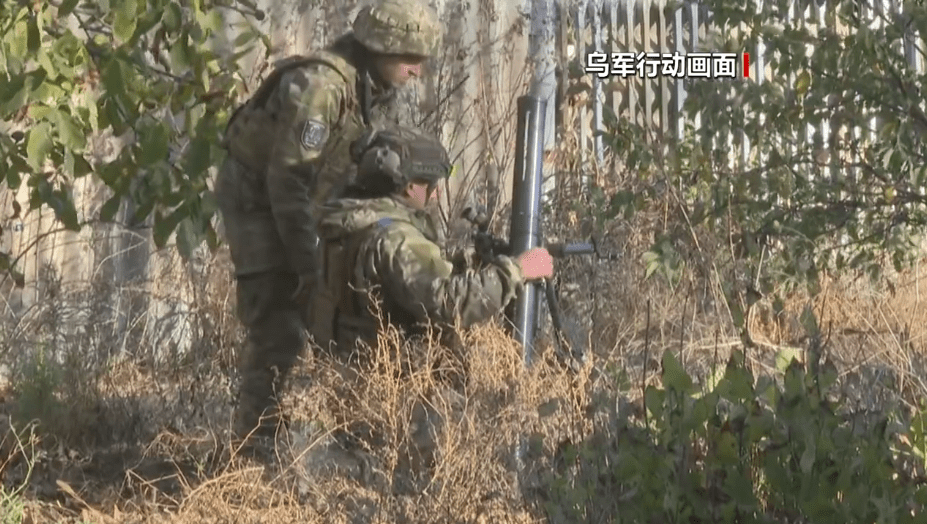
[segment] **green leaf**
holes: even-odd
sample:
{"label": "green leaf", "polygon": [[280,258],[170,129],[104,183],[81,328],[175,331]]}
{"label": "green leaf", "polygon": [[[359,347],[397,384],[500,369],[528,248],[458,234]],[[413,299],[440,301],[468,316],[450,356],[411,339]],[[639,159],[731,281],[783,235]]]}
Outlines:
{"label": "green leaf", "polygon": [[803,309],[800,319],[801,324],[808,336],[816,336],[820,334],[820,331],[816,317],[812,308],[810,305],[806,305]]}
{"label": "green leaf", "polygon": [[645,273],[644,278],[648,279],[652,276],[654,272],[662,266],[662,258],[660,254],[654,251],[647,251],[642,256],[642,261],[645,266]]}
{"label": "green leaf", "polygon": [[41,38],[38,23],[38,17],[31,17],[27,23],[27,48],[30,53],[34,53],[40,49],[41,45]]}
{"label": "green leaf", "polygon": [[180,28],[182,21],[182,14],[180,6],[175,2],[171,2],[163,11],[162,21],[165,27],[170,31],[175,31]]}
{"label": "green leaf", "polygon": [[37,60],[39,64],[46,72],[49,78],[54,78],[58,76],[58,71],[54,64],[52,64],[51,59],[47,51],[43,48],[38,50],[37,56]]}
{"label": "green leaf", "polygon": [[175,230],[183,218],[185,211],[184,207],[180,207],[164,218],[158,212],[155,217],[155,223],[153,229],[153,239],[157,248],[163,248],[166,244],[171,235]]}
{"label": "green leaf", "polygon": [[63,190],[56,190],[47,195],[45,202],[54,212],[58,220],[68,229],[72,231],[80,231],[77,213],[73,200],[67,192]]}
{"label": "green leaf", "polygon": [[138,19],[137,16],[137,6],[135,0],[122,0],[119,5],[115,10],[115,16],[113,24],[113,32],[117,39],[124,43],[129,42],[134,35]]}
{"label": "green leaf", "polygon": [[740,458],[737,449],[737,442],[733,434],[729,431],[723,431],[720,436],[717,446],[717,456],[720,461],[725,464],[735,464],[740,462]]}
{"label": "green leaf", "polygon": [[663,415],[664,399],[666,392],[665,390],[656,388],[653,386],[648,386],[645,391],[644,399],[646,408],[655,418],[660,419]]}
{"label": "green leaf", "polygon": [[191,179],[205,171],[211,164],[211,145],[209,140],[201,137],[197,137],[192,140],[185,156],[184,167],[184,171],[186,176]]}
{"label": "green leaf", "polygon": [[777,370],[784,373],[793,360],[793,359],[801,362],[802,352],[799,348],[784,348],[776,353],[775,360],[775,366]]}
{"label": "green leaf", "polygon": [[78,152],[84,149],[86,145],[86,135],[77,122],[69,115],[60,111],[57,116],[58,134],[59,139],[64,146]]}
{"label": "green leaf", "polygon": [[108,93],[113,96],[124,95],[126,86],[123,71],[122,61],[114,57],[105,67],[102,76],[103,85]]}
{"label": "green leaf", "polygon": [[724,491],[742,508],[750,508],[756,504],[756,498],[753,491],[752,482],[742,474],[735,470],[728,470],[726,476],[724,483]]}
{"label": "green leaf", "polygon": [[257,37],[253,31],[249,29],[242,32],[234,39],[233,44],[235,48],[239,48],[255,41]]}
{"label": "green leaf", "polygon": [[119,210],[122,200],[122,196],[118,194],[108,199],[103,205],[100,212],[100,220],[104,222],[112,222]]}
{"label": "green leaf", "polygon": [[693,384],[691,379],[674,355],[671,350],[667,349],[663,355],[663,383],[666,388],[678,391],[689,392],[692,388]]}
{"label": "green leaf", "polygon": [[171,62],[171,69],[176,73],[183,72],[191,67],[191,52],[187,45],[185,36],[182,36],[171,48],[169,53]]}
{"label": "green leaf", "polygon": [[199,21],[203,28],[212,33],[218,32],[223,27],[224,23],[222,12],[218,9],[210,9]]}
{"label": "green leaf", "polygon": [[43,164],[53,147],[53,144],[50,135],[51,126],[46,122],[41,122],[29,131],[26,148],[27,152],[27,162],[32,169],[37,171],[42,169]]}
{"label": "green leaf", "polygon": [[27,58],[30,47],[29,42],[29,29],[27,21],[20,21],[15,26],[12,33],[12,37],[9,45],[10,51],[13,57],[23,62]]}
{"label": "green leaf", "polygon": [[206,191],[201,194],[200,203],[200,214],[204,217],[212,217],[218,210],[218,203],[214,193],[210,191]]}
{"label": "green leaf", "polygon": [[58,8],[58,15],[60,18],[67,17],[75,8],[80,0],[63,0]]}
{"label": "green leaf", "polygon": [[163,123],[157,123],[145,133],[142,137],[139,148],[140,150],[138,158],[139,166],[143,167],[167,160],[169,149],[169,138],[168,133]]}
{"label": "green leaf", "polygon": [[20,173],[28,171],[25,169],[21,169],[28,166],[18,166],[17,164],[22,162],[21,157],[13,157],[13,164],[6,175],[6,183],[11,190],[16,190],[20,187],[22,180]]}
{"label": "green leaf", "polygon": [[805,440],[806,447],[800,459],[800,468],[805,475],[809,475],[816,459],[816,448],[814,439],[809,432],[809,435]]}
{"label": "green leaf", "polygon": [[39,101],[44,101],[57,102],[59,99],[64,97],[66,93],[62,88],[47,81],[42,81],[31,94],[31,99]]}

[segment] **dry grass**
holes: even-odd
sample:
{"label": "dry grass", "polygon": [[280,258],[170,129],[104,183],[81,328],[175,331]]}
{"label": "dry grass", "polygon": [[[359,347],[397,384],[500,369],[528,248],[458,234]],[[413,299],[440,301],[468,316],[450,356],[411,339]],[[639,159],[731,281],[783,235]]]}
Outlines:
{"label": "dry grass", "polygon": [[[656,233],[672,227],[665,209],[657,209],[600,225],[603,247],[622,256],[618,264],[581,259],[558,262],[563,308],[573,326],[587,333],[594,359],[576,376],[561,369],[549,355],[527,370],[519,349],[496,324],[463,333],[460,347],[404,343],[393,330],[384,332],[368,372],[354,376],[327,359],[307,357],[294,372],[284,404],[292,422],[289,442],[272,466],[244,457],[230,444],[229,431],[236,380],[235,362],[243,332],[234,316],[234,293],[224,252],[201,260],[195,272],[177,261],[163,265],[166,273],[124,289],[112,289],[104,277],[78,290],[57,285],[52,271],[45,276],[45,295],[24,315],[5,314],[0,324],[0,359],[14,371],[12,383],[0,386],[0,425],[17,429],[0,442],[0,496],[24,487],[2,511],[22,507],[26,522],[275,522],[545,522],[543,472],[556,470],[562,444],[605,434],[621,413],[641,413],[641,388],[659,381],[660,355],[672,349],[699,382],[743,344],[719,290],[719,283],[736,277],[737,265],[724,259],[725,242],[690,233],[699,241],[678,282],[644,278],[640,258]],[[924,327],[920,322],[920,282],[927,274],[920,265],[879,288],[862,282],[834,278],[812,303],[827,334],[827,354],[842,372],[844,390],[869,409],[890,402],[913,402],[924,395]],[[794,294],[778,317],[763,300],[748,315],[753,346],[747,349],[748,362],[762,372],[772,369],[776,350],[806,343],[797,319],[809,298]],[[366,482],[312,468],[330,435],[341,429],[367,432]],[[185,348],[159,346],[158,316],[150,313],[158,283],[169,282],[192,298],[174,322],[190,335]],[[412,443],[422,430],[415,424],[424,405],[446,422],[438,440],[430,476],[409,475]],[[585,238],[592,228],[576,207],[554,210],[561,220],[547,224],[547,234],[560,240]],[[145,303],[118,329],[106,307],[115,293],[126,303]],[[514,453],[521,436],[528,437],[527,466],[519,476]],[[634,387],[628,396],[616,398],[616,375],[624,369]],[[571,188],[562,186],[559,201],[590,207]],[[623,187],[637,182],[617,175],[613,183]],[[72,317],[85,319],[86,329],[73,329]],[[569,166],[567,150],[559,156]]]}
{"label": "dry grass", "polygon": [[[44,413],[30,441],[22,386],[3,391],[3,424],[12,420],[23,437],[0,444],[0,476],[7,491],[24,484],[25,522],[531,522],[543,520],[534,469],[519,480],[513,452],[522,434],[542,445],[529,454],[533,468],[550,468],[560,444],[585,438],[597,420],[614,416],[613,383],[608,368],[625,368],[639,385],[659,380],[659,355],[668,348],[678,351],[696,376],[702,376],[739,344],[722,322],[696,307],[685,291],[643,280],[632,271],[616,269],[601,278],[600,301],[615,287],[637,294],[598,308],[598,315],[613,315],[608,336],[597,332],[595,362],[578,376],[565,372],[550,357],[528,370],[523,367],[519,348],[494,324],[463,334],[464,353],[425,343],[404,344],[393,330],[385,332],[368,373],[348,376],[326,358],[307,358],[295,372],[285,406],[292,419],[292,445],[273,467],[239,456],[228,442],[234,375],[218,345],[170,368],[127,359],[98,371],[79,389],[62,387],[76,377],[54,365],[55,395],[42,401],[57,407]],[[831,326],[831,351],[846,377],[857,375],[859,395],[872,398],[900,393],[909,400],[922,393],[922,328],[916,321],[921,273],[900,274],[892,291],[879,292],[860,283],[828,285],[817,303],[824,326]],[[365,485],[350,477],[307,472],[304,458],[319,446],[326,431],[364,424],[375,437],[367,451],[374,465],[373,481]],[[425,403],[448,421],[437,445],[436,461],[430,478],[414,479],[404,474],[409,444],[416,431],[412,414]],[[774,348],[803,343],[792,322],[764,323],[758,314],[752,332],[761,345],[748,354],[757,367],[770,367]],[[212,317],[213,330],[202,338],[214,343],[237,331],[226,287],[213,285],[213,303],[202,310]],[[467,369],[462,395],[449,393],[449,383]],[[788,303],[786,317],[803,306],[802,296]],[[402,480],[414,489],[396,490]]]}
{"label": "dry grass", "polygon": [[[229,410],[224,409],[206,424],[179,432],[166,419],[150,418],[149,423],[162,429],[147,442],[138,442],[134,448],[114,444],[108,449],[71,449],[63,442],[53,449],[37,441],[43,451],[32,463],[13,450],[17,460],[3,468],[5,484],[24,478],[26,466],[32,465],[27,512],[37,523],[51,517],[100,522],[242,522],[257,518],[261,522],[347,522],[358,513],[369,513],[370,522],[492,521],[501,522],[498,510],[503,506],[511,522],[531,521],[527,514],[512,510],[520,505],[511,457],[521,430],[552,436],[574,432],[583,389],[574,378],[543,365],[528,372],[519,367],[520,353],[498,328],[491,327],[468,334],[464,342],[470,350],[461,364],[472,370],[465,394],[455,399],[439,394],[444,389],[431,373],[417,372],[398,379],[398,344],[394,338],[377,354],[372,372],[348,380],[324,359],[302,364],[286,402],[296,440],[311,423],[319,420],[328,428],[367,422],[380,437],[378,445],[369,451],[384,472],[384,485],[366,486],[343,476],[309,476],[299,460],[285,459],[274,468],[236,456],[227,439]],[[423,399],[451,421],[439,440],[434,474],[411,495],[392,495],[393,473],[401,463],[412,432],[410,416]],[[172,389],[154,374],[121,369],[120,387],[130,392]],[[558,414],[541,420],[536,407],[552,400],[559,402]],[[294,443],[289,453],[297,456],[311,450],[319,441],[311,438]],[[446,353],[431,345],[421,357],[427,366]]]}

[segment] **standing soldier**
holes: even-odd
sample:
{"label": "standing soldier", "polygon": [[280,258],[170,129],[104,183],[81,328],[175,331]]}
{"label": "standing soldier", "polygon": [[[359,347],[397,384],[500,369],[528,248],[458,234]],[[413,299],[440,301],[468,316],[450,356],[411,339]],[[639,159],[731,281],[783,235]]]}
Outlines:
{"label": "standing soldier", "polygon": [[352,30],[323,52],[289,59],[273,71],[249,100],[231,117],[224,140],[228,155],[218,174],[215,190],[235,271],[239,317],[247,330],[247,347],[241,363],[242,379],[234,430],[241,439],[251,434],[272,436],[279,419],[278,397],[283,381],[306,344],[305,321],[309,296],[317,271],[315,221],[316,207],[342,188],[345,170],[351,165],[349,146],[368,125],[396,116],[395,90],[420,74],[424,61],[437,54],[442,30],[436,13],[422,0],[384,0],[359,12]]}

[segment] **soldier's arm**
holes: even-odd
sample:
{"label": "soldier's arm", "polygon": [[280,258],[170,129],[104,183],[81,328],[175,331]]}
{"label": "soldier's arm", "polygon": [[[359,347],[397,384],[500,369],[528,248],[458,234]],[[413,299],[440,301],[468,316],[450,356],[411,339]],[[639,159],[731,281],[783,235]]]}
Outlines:
{"label": "soldier's arm", "polygon": [[524,281],[521,269],[514,261],[506,257],[500,257],[496,263],[477,270],[470,269],[460,272],[454,272],[452,263],[443,258],[439,246],[430,241],[411,225],[399,222],[392,224],[386,234],[378,235],[377,244],[372,252],[369,269],[379,275],[384,291],[401,307],[413,314],[418,321],[432,320],[439,323],[454,324],[459,317],[461,325],[465,327],[487,320],[500,311],[514,298]]}
{"label": "soldier's arm", "polygon": [[291,266],[297,272],[303,273],[315,270],[316,244],[310,194],[313,188],[316,164],[331,136],[334,125],[339,121],[342,94],[339,78],[334,72],[328,76],[324,72],[313,74],[307,69],[297,69],[284,75],[276,92],[280,106],[276,135],[266,178],[271,208]]}

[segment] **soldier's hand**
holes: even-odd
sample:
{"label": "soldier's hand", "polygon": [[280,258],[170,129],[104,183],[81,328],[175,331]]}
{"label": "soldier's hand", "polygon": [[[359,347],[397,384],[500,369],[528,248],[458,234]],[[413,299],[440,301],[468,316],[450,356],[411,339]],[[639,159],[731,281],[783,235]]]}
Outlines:
{"label": "soldier's hand", "polygon": [[517,261],[522,270],[526,280],[534,280],[546,278],[551,278],[553,275],[553,258],[545,247],[537,247],[525,252],[518,257]]}

